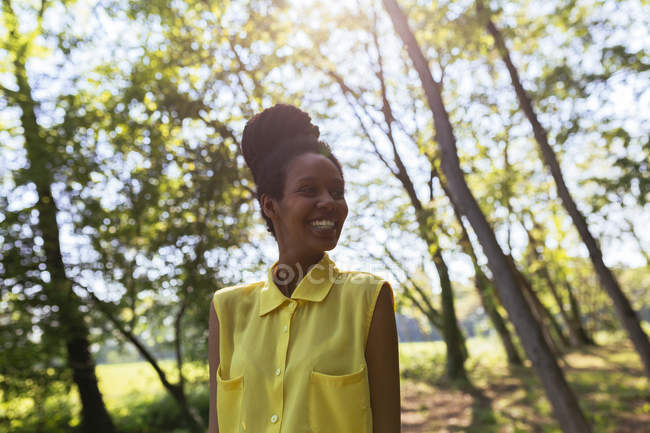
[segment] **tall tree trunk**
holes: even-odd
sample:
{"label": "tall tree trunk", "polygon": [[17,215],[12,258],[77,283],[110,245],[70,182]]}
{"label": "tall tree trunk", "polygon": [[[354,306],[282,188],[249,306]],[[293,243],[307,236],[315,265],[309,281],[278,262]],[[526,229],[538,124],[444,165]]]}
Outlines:
{"label": "tall tree trunk", "polygon": [[[507,254],[507,258],[517,278],[524,295],[532,311],[534,316],[542,326],[542,331],[549,345],[556,355],[560,356],[563,351],[556,342],[556,339],[563,348],[569,347],[569,341],[562,330],[559,324],[555,318],[541,301],[535,292],[529,280],[517,267],[513,257]],[[553,334],[549,331],[553,329]]]}
{"label": "tall tree trunk", "polygon": [[437,238],[431,228],[431,223],[427,217],[430,213],[423,209],[419,200],[413,203],[415,208],[421,236],[426,242],[438,275],[441,289],[441,302],[442,334],[446,348],[446,373],[450,380],[467,383],[469,380],[466,373],[465,362],[468,356],[466,347],[465,338],[460,328],[455,311],[453,287],[449,276],[448,267],[442,255]]}
{"label": "tall tree trunk", "polygon": [[[178,382],[176,386],[177,395],[175,397],[181,408],[187,424],[191,430],[198,433],[203,431],[202,420],[200,416],[194,408],[190,406],[187,400],[187,396],[185,384],[186,384],[183,368],[182,337],[182,320],[186,311],[188,294],[186,289],[184,294],[185,298],[182,300],[180,308],[175,317],[174,332],[174,344],[175,348],[176,364],[179,376]],[[197,254],[196,262],[202,254]]]}
{"label": "tall tree trunk", "polygon": [[406,17],[395,0],[383,0],[384,6],[388,13],[396,31],[404,43],[421,81],[433,118],[436,131],[436,138],[441,152],[441,167],[451,193],[451,199],[468,219],[474,230],[483,248],[502,300],[517,331],[528,356],[541,380],[561,426],[566,433],[586,433],[591,431],[574,395],[567,383],[555,357],[546,343],[539,325],[534,318],[518,286],[517,279],[497,241],[493,231],[479,207],[477,202],[467,185],[460,167],[453,130],[443,103],[438,84],[434,80],[426,60],[410,28]]}
{"label": "tall tree trunk", "polygon": [[[495,293],[491,282],[483,272],[479,264],[467,231],[463,222],[461,212],[452,200],[452,207],[457,221],[461,228],[461,234],[459,242],[463,251],[471,258],[475,271],[475,284],[482,304],[503,345],[509,364],[518,366],[523,365],[523,361],[520,356],[504,320],[498,310],[497,305],[498,298]],[[448,197],[452,196],[443,177],[439,176],[435,167],[435,161],[432,161],[433,173],[440,181],[441,186]]]}
{"label": "tall tree trunk", "polygon": [[[521,108],[530,122],[544,162],[551,173],[556,185],[558,195],[571,218],[583,242],[588,249],[589,255],[600,281],[613,302],[618,316],[634,345],[643,363],[646,376],[650,379],[650,341],[641,326],[639,319],[612,272],[604,263],[600,247],[592,235],[584,217],[579,210],[568,189],[555,154],[547,139],[547,132],[539,121],[532,105],[531,100],[522,83],[500,32],[488,15],[486,21],[486,29],[493,37],[497,48],[507,68]],[[476,3],[480,15],[485,14],[480,1]]]}
{"label": "tall tree trunk", "polygon": [[[393,134],[393,123],[394,119],[390,103],[387,96],[383,72],[383,65],[381,55],[377,58],[379,70],[377,74],[381,84],[382,98],[382,111],[386,127],[385,134],[392,146],[394,169],[383,156],[369,134],[367,134],[377,155],[393,175],[402,185],[415,211],[421,238],[426,242],[429,252],[438,274],[441,290],[441,319],[438,325],[444,340],[447,354],[446,359],[446,374],[451,380],[463,383],[469,382],[466,372],[465,365],[468,355],[466,347],[465,338],[459,325],[455,311],[454,302],[453,286],[449,277],[448,267],[442,255],[439,245],[438,237],[432,228],[435,224],[436,216],[433,209],[425,209],[418,196],[411,178],[399,154]],[[353,91],[346,85],[342,77],[330,70],[329,75],[336,81],[344,95],[355,96]],[[377,52],[380,53],[377,34],[373,31]],[[365,128],[362,120],[361,125]]]}
{"label": "tall tree trunk", "polygon": [[[409,277],[407,269],[393,255],[388,248],[385,248],[385,255],[406,274],[406,278],[414,290],[418,293],[420,301],[405,284],[404,289],[404,294],[427,318],[432,325],[440,334],[443,338],[447,351],[445,371],[448,378],[462,384],[468,384],[469,380],[465,371],[464,364],[468,357],[465,339],[455,318],[455,311],[453,303],[453,293],[451,284],[447,284],[447,289],[441,290],[442,296],[442,307],[440,311],[432,305],[425,290]],[[382,261],[390,268],[390,266],[384,258],[376,257]],[[445,313],[445,308],[452,313]],[[449,276],[445,273],[446,279]]]}
{"label": "tall tree trunk", "polygon": [[490,281],[480,268],[477,263],[474,264],[475,272],[475,284],[485,310],[496,331],[499,336],[507,356],[508,361],[510,365],[517,366],[523,365],[523,361],[508,329],[505,321],[498,310],[494,293],[494,289]]}
{"label": "tall tree trunk", "polygon": [[[29,167],[26,171],[31,181],[35,184],[38,197],[36,206],[39,216],[38,226],[43,237],[47,268],[51,279],[50,284],[43,284],[48,301],[59,308],[58,314],[66,343],[68,367],[73,371],[73,379],[77,387],[81,402],[82,431],[90,433],[114,433],[114,426],[105,406],[98,384],[95,372],[95,364],[89,348],[89,331],[80,310],[80,301],[72,289],[72,282],[66,275],[60,247],[59,229],[56,218],[58,210],[51,191],[52,173],[51,161],[53,156],[48,154],[44,141],[45,134],[38,124],[35,112],[36,103],[33,98],[25,67],[27,46],[23,45],[15,52],[14,71],[19,90],[14,95],[15,102],[21,109],[21,122],[24,132],[25,146]],[[15,37],[15,28],[9,31]]]}
{"label": "tall tree trunk", "polygon": [[469,382],[464,365],[468,355],[464,336],[458,323],[455,311],[453,289],[447,267],[438,248],[433,258],[438,273],[440,277],[441,287],[441,299],[443,328],[442,326],[443,336],[447,350],[446,363],[446,371],[449,378],[456,381],[465,382]]}

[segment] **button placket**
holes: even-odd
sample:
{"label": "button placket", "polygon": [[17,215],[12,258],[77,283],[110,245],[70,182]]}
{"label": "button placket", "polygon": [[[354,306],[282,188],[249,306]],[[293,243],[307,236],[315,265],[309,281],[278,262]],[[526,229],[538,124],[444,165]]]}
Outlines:
{"label": "button placket", "polygon": [[281,424],[277,422],[279,421],[283,408],[284,379],[283,370],[286,365],[286,361],[290,336],[290,326],[293,315],[297,306],[297,302],[291,299],[282,312],[282,338],[278,342],[283,346],[278,352],[281,358],[277,360],[280,367],[276,368],[274,372],[276,377],[278,377],[277,391],[281,398],[279,400],[281,403],[277,413],[272,413],[269,419],[270,423],[274,424],[278,423],[279,428]]}

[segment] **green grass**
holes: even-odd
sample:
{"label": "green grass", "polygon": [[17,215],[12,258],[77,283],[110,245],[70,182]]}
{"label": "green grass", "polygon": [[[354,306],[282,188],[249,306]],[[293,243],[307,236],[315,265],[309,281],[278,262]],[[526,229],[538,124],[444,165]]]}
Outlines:
{"label": "green grass", "polygon": [[[471,339],[468,343],[471,359],[467,362],[468,372],[474,389],[460,390],[450,389],[443,377],[444,363],[444,346],[426,343],[411,343],[400,346],[400,359],[403,376],[402,384],[403,420],[407,428],[403,428],[403,432],[435,432],[458,431],[482,433],[521,432],[561,432],[552,414],[552,408],[536,375],[529,367],[509,368],[498,341],[489,339]],[[568,381],[578,397],[580,404],[594,431],[600,433],[643,433],[650,424],[650,385],[644,375],[639,358],[629,342],[622,335],[600,334],[595,337],[601,346],[572,352],[565,355],[562,364]]]}
{"label": "green grass", "polygon": [[[453,432],[486,433],[527,432],[560,432],[538,379],[530,368],[509,368],[498,340],[491,338],[475,338],[468,341],[470,356],[466,366],[474,389],[454,389],[444,379],[444,345],[440,342],[400,343],[400,365],[402,380],[403,432]],[[600,333],[597,338],[601,346],[566,354],[564,368],[569,382],[578,395],[584,412],[597,433],[622,433],[643,432],[642,425],[650,425],[650,393],[647,379],[643,376],[639,359],[629,343],[620,336]],[[120,433],[180,433],[186,431],[176,403],[163,388],[153,368],[145,362],[97,366],[97,372],[100,388]],[[49,398],[42,407],[41,430],[51,433],[73,432],[78,424],[78,399],[74,391],[61,388],[56,396]],[[29,397],[0,403],[0,417],[11,418],[10,431],[17,433],[35,433],[35,406]],[[194,363],[184,366],[185,377],[189,380],[188,393],[191,404],[205,417],[208,411],[208,363]],[[168,374],[171,381],[177,380],[173,361],[162,361],[161,366]]]}
{"label": "green grass", "polygon": [[[105,364],[97,366],[97,374],[100,386],[109,410],[113,408],[118,409],[124,400],[147,398],[151,399],[156,398],[165,393],[164,387],[154,369],[147,362],[137,362],[133,363]],[[198,363],[189,363],[184,365],[184,376],[187,381],[196,385],[208,382],[208,369],[206,361],[205,365]],[[160,366],[165,372],[169,381],[175,383],[178,379],[177,370],[173,361],[169,360],[160,361]]]}

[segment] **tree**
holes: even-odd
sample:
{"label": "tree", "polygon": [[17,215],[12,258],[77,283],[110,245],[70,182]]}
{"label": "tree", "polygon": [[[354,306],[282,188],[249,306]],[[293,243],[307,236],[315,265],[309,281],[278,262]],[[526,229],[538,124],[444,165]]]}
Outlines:
{"label": "tree", "polygon": [[558,194],[589,253],[591,260],[603,287],[607,292],[614,303],[615,309],[622,323],[640,356],[645,368],[646,377],[650,378],[650,341],[641,326],[638,317],[610,269],[604,263],[600,247],[591,233],[585,218],[573,198],[566,184],[560,165],[554,152],[548,141],[548,133],[539,120],[533,106],[532,101],[524,87],[511,57],[503,36],[492,20],[489,12],[484,7],[482,1],[476,3],[478,13],[485,24],[487,30],[494,40],[495,45],[507,68],[521,108],[531,125],[541,155],[556,184]]}
{"label": "tree", "polygon": [[[30,55],[37,49],[36,38],[41,35],[43,14],[47,5],[44,1],[37,13],[39,26],[30,34],[19,33],[18,18],[10,1],[4,1],[2,7],[3,19],[7,26],[8,36],[3,42],[4,48],[10,53],[17,90],[2,89],[10,105],[19,108],[23,142],[28,166],[14,178],[17,185],[33,185],[36,192],[36,204],[21,211],[25,213],[33,213],[35,221],[26,221],[42,244],[42,253],[33,257],[42,267],[48,276],[40,281],[27,280],[18,285],[20,289],[39,293],[42,308],[48,307],[54,313],[46,316],[51,321],[47,327],[59,334],[57,339],[64,342],[66,349],[66,362],[78,391],[82,405],[82,429],[87,432],[110,433],[114,431],[113,423],[105,407],[101,393],[98,387],[94,361],[90,351],[89,331],[81,301],[73,289],[73,282],[67,274],[61,250],[59,225],[57,221],[58,209],[52,189],[59,166],[53,155],[58,155],[61,143],[56,135],[38,122],[36,110],[39,105],[34,97],[26,66]],[[54,332],[48,332],[47,336],[52,337]]]}
{"label": "tree", "polygon": [[483,248],[503,302],[513,322],[528,356],[541,380],[561,426],[565,432],[589,432],[590,428],[580,408],[576,399],[543,336],[539,324],[535,321],[521,292],[515,275],[500,247],[493,232],[464,179],[458,158],[453,129],[444,106],[439,86],[432,77],[429,66],[409,25],[406,17],[395,0],[383,0],[384,6],[390,17],[396,32],[402,40],[418,74],[434,119],[436,134],[436,140],[440,149],[441,161],[441,168],[449,186],[451,198],[471,224]]}

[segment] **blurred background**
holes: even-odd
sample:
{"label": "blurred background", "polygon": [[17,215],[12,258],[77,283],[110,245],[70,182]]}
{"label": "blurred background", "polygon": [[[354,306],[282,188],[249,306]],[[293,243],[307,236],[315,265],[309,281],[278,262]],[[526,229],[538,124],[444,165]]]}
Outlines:
{"label": "blurred background", "polygon": [[[650,211],[650,5],[646,0],[398,1],[425,61],[418,65],[398,28],[394,1],[252,0],[248,1],[148,0],[2,0],[0,19],[0,431],[16,433],[101,432],[205,432],[208,416],[207,318],[211,295],[221,287],[264,279],[278,252],[261,219],[252,181],[238,146],[246,119],[277,102],[291,103],[308,112],[344,166],[350,212],[338,246],[330,255],[341,269],[372,271],[391,281],[395,292],[400,349],[403,432],[560,432],[552,407],[510,317],[527,313],[507,309],[474,228],[450,193],[439,150],[446,131],[452,131],[462,174],[518,279],[520,289],[594,432],[645,432],[650,424],[650,345]],[[443,131],[432,114],[431,96],[440,93],[451,127]],[[624,327],[612,299],[625,299],[636,313]],[[609,271],[615,285],[602,282]]]}

